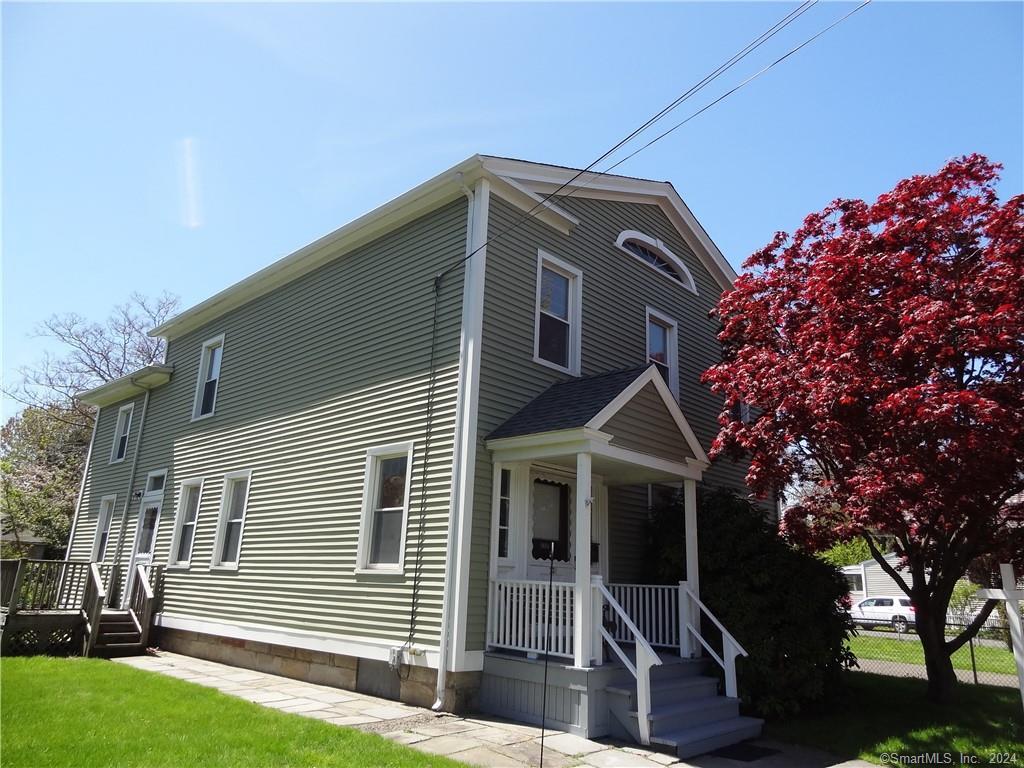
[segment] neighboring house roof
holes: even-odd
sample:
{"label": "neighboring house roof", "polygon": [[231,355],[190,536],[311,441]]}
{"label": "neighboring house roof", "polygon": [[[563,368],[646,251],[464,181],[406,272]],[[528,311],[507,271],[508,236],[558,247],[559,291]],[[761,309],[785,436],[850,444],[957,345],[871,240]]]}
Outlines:
{"label": "neighboring house roof", "polygon": [[488,440],[584,426],[646,370],[647,366],[642,366],[573,379],[552,385],[487,436]]}
{"label": "neighboring house roof", "polygon": [[545,201],[544,196],[558,190],[560,196],[567,195],[653,204],[660,207],[692,250],[723,289],[730,288],[736,273],[670,183],[587,171],[574,180],[576,169],[484,155],[474,155],[363,216],[268,266],[167,321],[150,332],[151,336],[175,338],[388,232],[440,206],[460,198],[480,180],[487,180],[493,193],[562,233],[570,233],[580,221],[555,203]]}
{"label": "neighboring house roof", "polygon": [[[862,566],[867,565],[875,564],[878,562],[873,558],[869,558],[861,562],[841,567],[843,572],[854,572],[859,573]],[[894,553],[888,553],[883,557],[886,561],[894,565],[898,560],[898,554]]]}
{"label": "neighboring house roof", "polygon": [[161,386],[169,381],[173,370],[173,366],[158,365],[150,365],[117,379],[103,384],[80,394],[79,399],[86,404],[100,407],[125,400],[146,390]]}

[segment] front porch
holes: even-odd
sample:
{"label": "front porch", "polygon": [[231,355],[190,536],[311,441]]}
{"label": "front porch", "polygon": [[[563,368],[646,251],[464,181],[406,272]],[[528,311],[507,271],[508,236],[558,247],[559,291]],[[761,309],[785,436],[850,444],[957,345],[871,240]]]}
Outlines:
{"label": "front porch", "polygon": [[[759,724],[737,716],[736,658],[747,653],[699,599],[696,486],[709,462],[663,379],[654,367],[555,384],[492,434],[486,444],[493,454],[492,547],[483,700],[489,711],[538,722],[550,698],[557,725],[583,736],[626,735],[645,745],[667,738],[666,726],[693,726],[702,722],[694,711],[680,719],[679,699],[691,693],[722,717],[727,734],[745,733]],[[611,563],[646,556],[626,535],[614,541],[609,534],[619,516],[635,525],[643,522],[650,501],[610,503],[616,488],[670,484],[683,495],[686,579],[671,585],[611,580]],[[711,660],[723,669],[725,707],[717,701],[718,680],[699,674]],[[539,676],[545,659],[548,684]]]}

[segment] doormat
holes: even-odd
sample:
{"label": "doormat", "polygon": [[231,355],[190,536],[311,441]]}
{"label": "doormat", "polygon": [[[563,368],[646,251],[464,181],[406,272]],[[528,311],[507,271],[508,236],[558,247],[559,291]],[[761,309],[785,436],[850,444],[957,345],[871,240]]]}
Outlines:
{"label": "doormat", "polygon": [[778,754],[780,750],[768,748],[748,743],[740,743],[718,749],[709,753],[712,755],[742,762],[753,762],[772,755]]}

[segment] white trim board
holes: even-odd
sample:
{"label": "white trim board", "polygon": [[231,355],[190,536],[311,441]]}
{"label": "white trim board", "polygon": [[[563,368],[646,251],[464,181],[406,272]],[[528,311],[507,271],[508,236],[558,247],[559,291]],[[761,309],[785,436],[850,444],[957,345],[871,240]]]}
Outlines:
{"label": "white trim board", "polygon": [[[338,654],[381,661],[388,661],[391,649],[399,647],[402,642],[360,637],[330,637],[318,632],[271,626],[263,626],[244,623],[232,623],[172,614],[164,612],[155,615],[155,625],[162,627],[223,637]],[[438,653],[436,648],[415,646],[424,654],[405,654],[410,665],[437,668]],[[483,667],[483,651],[470,651],[465,656],[465,666],[452,671],[480,671]]]}

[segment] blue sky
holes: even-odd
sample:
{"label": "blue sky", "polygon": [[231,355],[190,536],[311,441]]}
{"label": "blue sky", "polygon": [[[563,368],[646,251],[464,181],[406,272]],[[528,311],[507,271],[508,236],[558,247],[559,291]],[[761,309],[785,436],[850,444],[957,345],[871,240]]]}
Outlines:
{"label": "blue sky", "polygon": [[[3,369],[5,382],[49,347],[30,335],[37,321],[68,310],[99,319],[131,293],[171,291],[189,306],[478,151],[574,166],[586,164],[792,9],[796,3],[328,5],[73,4],[6,4],[2,5]],[[1024,123],[1024,18],[1021,3],[890,3],[876,1],[807,48],[625,165],[618,172],[672,181],[733,264],[837,196],[873,197],[907,174],[932,171],[954,155],[978,150],[1004,163],[1003,197],[1022,191]],[[823,2],[672,116],[680,119],[855,6]]]}

